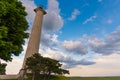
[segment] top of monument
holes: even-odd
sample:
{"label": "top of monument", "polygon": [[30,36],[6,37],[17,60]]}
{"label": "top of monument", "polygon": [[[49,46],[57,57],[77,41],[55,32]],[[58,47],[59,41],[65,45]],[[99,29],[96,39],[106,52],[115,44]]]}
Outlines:
{"label": "top of monument", "polygon": [[36,12],[39,10],[43,12],[43,14],[47,14],[47,13],[44,9],[42,5],[34,9],[35,13]]}

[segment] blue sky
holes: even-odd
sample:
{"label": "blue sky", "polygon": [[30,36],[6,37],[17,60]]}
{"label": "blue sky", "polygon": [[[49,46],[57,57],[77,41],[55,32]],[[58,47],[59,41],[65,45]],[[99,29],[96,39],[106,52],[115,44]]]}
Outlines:
{"label": "blue sky", "polygon": [[[106,0],[75,0],[77,1],[71,0],[63,0],[65,1],[58,0],[59,4],[60,12],[60,14],[64,21],[64,25],[63,26],[60,30],[63,34],[62,33],[60,37],[59,38],[60,40],[71,39],[75,39],[80,37],[84,34],[90,35],[95,34],[99,37],[102,37],[107,34],[115,30],[116,28],[119,24],[120,4],[119,6],[120,1],[118,0],[112,1],[114,0],[108,0],[110,1]],[[38,4],[42,4],[45,8],[49,7],[47,5],[47,0],[43,1],[44,0],[34,0],[34,2],[38,7]],[[75,19],[71,20],[68,19],[72,16],[72,14],[75,9],[79,11],[79,13],[77,14]],[[92,18],[90,17],[94,16],[96,17],[89,21],[88,21],[85,23],[86,20]]]}
{"label": "blue sky", "polygon": [[[63,64],[63,68],[69,69],[71,74],[69,75],[72,76],[118,76],[120,75],[120,71],[119,66],[120,68],[120,62],[118,62],[120,59],[120,36],[119,38],[120,30],[120,17],[119,19],[120,13],[120,0],[20,0],[26,8],[28,15],[26,18],[28,22],[30,27],[29,26],[28,32],[31,32],[31,30],[33,23],[35,14],[33,11],[33,9],[40,5],[42,5],[47,12],[47,13],[44,17],[43,22],[43,26],[41,38],[40,50],[39,50],[42,55],[48,57],[59,60]],[[7,69],[7,73],[14,73],[20,70],[20,65],[22,65],[22,60],[23,60],[27,45],[28,40],[26,40],[26,44],[24,46],[23,44],[24,50],[22,53],[19,58],[15,57],[13,59],[13,63],[9,63]],[[14,72],[10,70],[10,66],[15,66],[13,65],[17,64],[16,67],[17,70]],[[19,69],[18,67],[19,64]]]}

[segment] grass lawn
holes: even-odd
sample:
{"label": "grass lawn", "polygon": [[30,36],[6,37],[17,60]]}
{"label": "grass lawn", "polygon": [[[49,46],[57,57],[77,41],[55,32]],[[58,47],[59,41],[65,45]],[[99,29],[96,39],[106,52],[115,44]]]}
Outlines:
{"label": "grass lawn", "polygon": [[120,80],[120,78],[72,78],[69,80]]}

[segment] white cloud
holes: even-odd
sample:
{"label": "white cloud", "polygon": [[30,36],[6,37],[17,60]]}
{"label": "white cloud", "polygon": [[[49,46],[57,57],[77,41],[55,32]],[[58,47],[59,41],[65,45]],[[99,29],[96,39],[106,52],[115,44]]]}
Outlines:
{"label": "white cloud", "polygon": [[92,16],[87,19],[82,23],[85,24],[92,21],[98,17],[94,15],[95,16]]}
{"label": "white cloud", "polygon": [[70,20],[75,20],[76,18],[80,13],[81,12],[77,9],[73,9],[75,10],[73,11],[71,17],[67,19]]}
{"label": "white cloud", "polygon": [[66,55],[61,52],[57,50],[54,50],[50,48],[45,48],[47,49],[42,49],[39,51],[43,53],[41,54],[45,57],[48,57],[59,60],[60,59],[64,57],[67,57],[67,55]]}
{"label": "white cloud", "polygon": [[52,47],[57,46],[58,42],[59,43],[58,39],[58,35],[54,34],[52,34],[42,33],[41,38],[41,45],[45,47]]}
{"label": "white cloud", "polygon": [[49,32],[57,31],[62,28],[64,22],[61,16],[60,15],[59,2],[58,4],[57,0],[48,0],[48,7],[47,11],[46,9],[47,13],[44,17],[43,22],[43,30]]}
{"label": "white cloud", "polygon": [[43,34],[42,32],[41,39],[41,45],[43,46],[47,46],[47,47],[51,45],[50,43],[51,41],[51,35],[49,34]]}
{"label": "white cloud", "polygon": [[57,14],[59,14],[60,10],[59,8],[59,4],[57,0],[48,0],[48,10],[46,11],[51,12],[52,12],[52,11],[56,13]]}
{"label": "white cloud", "polygon": [[119,71],[120,65],[120,61],[119,63],[120,59],[120,55],[116,54],[113,54],[108,56],[104,56],[98,55],[98,56],[94,61],[97,63],[92,65],[86,66],[82,65],[74,67],[74,68],[69,69],[70,71],[70,76],[119,76],[120,74],[120,69]]}
{"label": "white cloud", "polygon": [[108,55],[116,53],[116,54],[120,54],[120,36],[119,38],[120,30],[120,25],[115,32],[114,30],[112,33],[111,33],[107,35],[106,36],[104,40],[95,39],[89,40],[89,43],[91,50],[97,53],[105,55]]}
{"label": "white cloud", "polygon": [[89,40],[89,43],[91,47],[99,47],[102,46],[107,44],[103,41],[96,38],[95,39]]}
{"label": "white cloud", "polygon": [[64,54],[63,52],[57,50],[53,50],[53,49],[47,48],[46,50],[42,50],[40,51],[45,54],[42,54],[43,56],[52,58],[58,60],[65,65],[63,65],[63,68],[68,68],[66,69],[71,68],[72,68],[79,65],[91,65],[95,64],[95,62],[86,60],[87,59],[76,60],[69,56]]}
{"label": "white cloud", "polygon": [[112,21],[114,20],[111,19],[107,20],[108,25],[109,24],[112,24],[114,22]]}
{"label": "white cloud", "polygon": [[26,18],[27,18],[28,22],[33,22],[34,20],[35,14],[34,10],[36,7],[34,3],[34,1],[30,0],[21,0],[21,1],[23,4],[24,7],[25,5],[26,11],[28,14]]}
{"label": "white cloud", "polygon": [[51,39],[53,42],[58,42],[58,35],[54,34]]}
{"label": "white cloud", "polygon": [[66,39],[63,43],[63,45],[62,45],[65,50],[71,53],[75,53],[83,55],[87,53],[87,46],[81,43],[81,41],[77,40],[79,41],[66,41]]}

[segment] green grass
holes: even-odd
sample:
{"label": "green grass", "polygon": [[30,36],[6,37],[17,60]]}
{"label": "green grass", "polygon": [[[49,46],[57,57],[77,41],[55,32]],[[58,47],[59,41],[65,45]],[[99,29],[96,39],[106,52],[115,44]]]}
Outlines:
{"label": "green grass", "polygon": [[71,78],[71,80],[120,80],[120,78],[115,77],[117,78],[113,78],[109,77],[111,78]]}
{"label": "green grass", "polygon": [[51,79],[52,80],[72,80],[70,78],[62,76],[56,76]]}
{"label": "green grass", "polygon": [[[48,80],[72,80],[70,78],[63,76],[54,76],[50,79]],[[16,79],[3,79],[6,80],[18,80]],[[23,79],[26,80],[33,80],[30,78],[28,79]],[[40,80],[44,80],[42,79],[37,79]]]}

